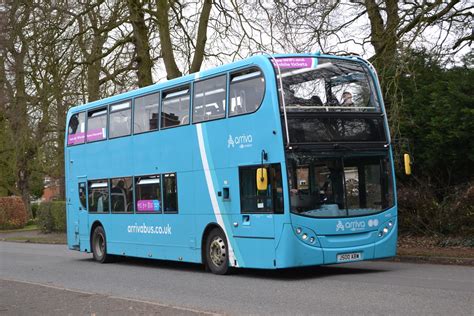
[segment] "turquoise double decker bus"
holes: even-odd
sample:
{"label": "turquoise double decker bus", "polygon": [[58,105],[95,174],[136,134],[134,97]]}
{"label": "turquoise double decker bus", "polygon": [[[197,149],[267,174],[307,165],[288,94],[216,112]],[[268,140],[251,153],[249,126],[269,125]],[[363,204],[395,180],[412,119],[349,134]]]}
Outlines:
{"label": "turquoise double decker bus", "polygon": [[117,255],[201,263],[214,273],[225,274],[232,267],[271,269],[341,263],[395,256],[397,232],[397,211],[392,152],[386,114],[375,69],[360,57],[342,57],[317,54],[261,55],[75,107],[68,111],[65,154],[67,205],[67,241],[70,249],[93,253],[94,260],[107,263]]}

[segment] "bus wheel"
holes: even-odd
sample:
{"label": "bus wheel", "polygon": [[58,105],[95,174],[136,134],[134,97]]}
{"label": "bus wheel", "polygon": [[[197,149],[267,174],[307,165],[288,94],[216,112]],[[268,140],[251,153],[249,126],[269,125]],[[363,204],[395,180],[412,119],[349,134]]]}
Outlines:
{"label": "bus wheel", "polygon": [[93,233],[92,240],[92,246],[93,258],[97,261],[101,263],[104,263],[111,262],[112,256],[107,254],[106,239],[105,231],[104,230],[102,226],[97,226],[94,231]]}
{"label": "bus wheel", "polygon": [[228,273],[229,269],[228,247],[227,242],[225,235],[220,228],[214,228],[209,234],[206,241],[206,264],[209,269],[215,274],[223,275]]}

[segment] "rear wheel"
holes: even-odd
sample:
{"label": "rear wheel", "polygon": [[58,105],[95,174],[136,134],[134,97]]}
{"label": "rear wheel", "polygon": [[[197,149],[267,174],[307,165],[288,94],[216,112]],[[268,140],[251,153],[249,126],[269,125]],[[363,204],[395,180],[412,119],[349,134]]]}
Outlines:
{"label": "rear wheel", "polygon": [[229,266],[228,249],[227,240],[225,235],[222,230],[218,228],[214,228],[207,237],[206,244],[206,264],[209,269],[213,273],[221,275],[229,273]]}
{"label": "rear wheel", "polygon": [[108,254],[107,255],[106,236],[105,231],[102,226],[97,226],[94,230],[92,238],[92,246],[93,258],[97,261],[101,263],[105,263],[113,261],[112,260],[112,256]]}

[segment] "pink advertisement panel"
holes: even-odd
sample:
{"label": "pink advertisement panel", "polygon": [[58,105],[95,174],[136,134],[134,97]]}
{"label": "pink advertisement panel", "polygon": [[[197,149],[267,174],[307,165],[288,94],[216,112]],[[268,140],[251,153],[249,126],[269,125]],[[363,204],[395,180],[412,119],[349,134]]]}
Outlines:
{"label": "pink advertisement panel", "polygon": [[[317,62],[317,58],[305,57],[302,57],[298,58],[277,58],[276,60],[276,64],[282,69],[306,68],[314,68]],[[273,65],[276,67],[275,62],[275,60],[272,60]]]}
{"label": "pink advertisement panel", "polygon": [[69,145],[80,144],[84,143],[85,139],[85,133],[83,132],[79,132],[74,134],[69,134],[68,137],[67,144]]}
{"label": "pink advertisement panel", "polygon": [[160,211],[160,201],[158,200],[138,200],[137,203],[137,211],[140,212],[153,212]]}
{"label": "pink advertisement panel", "polygon": [[88,142],[93,141],[101,140],[106,138],[105,131],[105,129],[103,128],[99,128],[97,129],[93,129],[88,131],[87,134],[87,140]]}

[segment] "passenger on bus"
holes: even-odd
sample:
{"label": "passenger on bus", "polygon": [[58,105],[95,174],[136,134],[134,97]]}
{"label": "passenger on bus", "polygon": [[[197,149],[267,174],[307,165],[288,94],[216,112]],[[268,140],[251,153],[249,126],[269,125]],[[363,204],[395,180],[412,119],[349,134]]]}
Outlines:
{"label": "passenger on bus", "polygon": [[111,193],[112,211],[115,212],[121,212],[126,211],[125,207],[127,206],[127,196],[125,188],[125,183],[123,180],[119,180],[116,185],[116,186],[112,188]]}
{"label": "passenger on bus", "polygon": [[350,92],[346,91],[342,94],[341,106],[353,106],[354,104],[352,100],[352,94]]}

